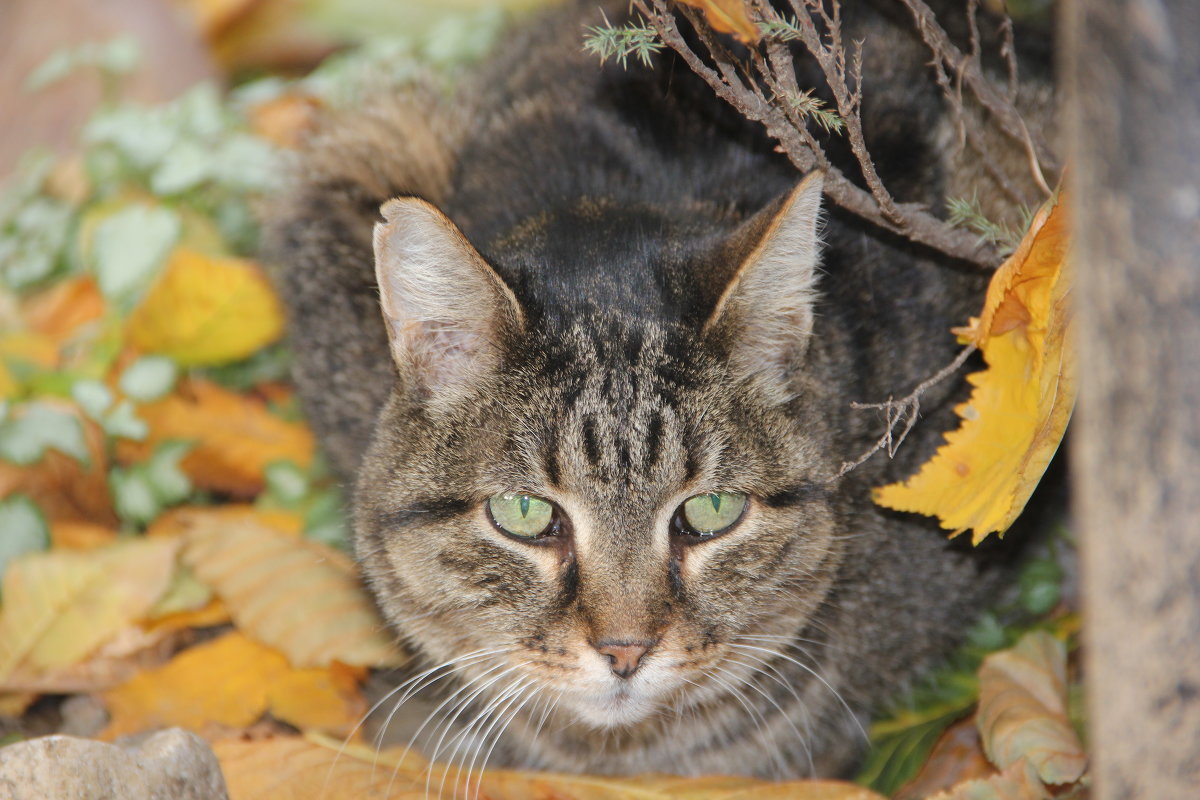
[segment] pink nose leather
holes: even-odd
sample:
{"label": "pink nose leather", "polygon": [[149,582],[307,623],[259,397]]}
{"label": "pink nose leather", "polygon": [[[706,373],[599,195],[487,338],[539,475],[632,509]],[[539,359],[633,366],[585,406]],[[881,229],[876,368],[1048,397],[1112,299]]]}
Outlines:
{"label": "pink nose leather", "polygon": [[601,641],[596,644],[597,651],[608,658],[613,673],[622,678],[628,678],[634,674],[639,667],[642,658],[654,643],[639,642],[621,642]]}

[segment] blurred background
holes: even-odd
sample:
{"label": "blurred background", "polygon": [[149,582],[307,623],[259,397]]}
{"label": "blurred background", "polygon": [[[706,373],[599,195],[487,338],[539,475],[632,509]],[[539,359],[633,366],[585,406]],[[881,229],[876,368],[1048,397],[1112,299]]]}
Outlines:
{"label": "blurred background", "polygon": [[[505,19],[529,10],[547,0],[104,0],[5,0],[0,5],[0,107],[7,122],[0,129],[0,176],[8,176],[29,146],[41,145],[61,153],[72,146],[82,125],[103,98],[104,84],[85,70],[65,70],[71,49],[86,44],[120,42],[108,66],[127,75],[120,87],[124,98],[149,103],[169,100],[197,82],[207,80],[229,88],[269,75],[295,77],[308,72],[328,56],[361,45],[373,46],[442,63],[470,59],[486,48]],[[47,61],[57,54],[59,75],[47,74],[30,84],[40,66],[54,73],[56,64]]]}

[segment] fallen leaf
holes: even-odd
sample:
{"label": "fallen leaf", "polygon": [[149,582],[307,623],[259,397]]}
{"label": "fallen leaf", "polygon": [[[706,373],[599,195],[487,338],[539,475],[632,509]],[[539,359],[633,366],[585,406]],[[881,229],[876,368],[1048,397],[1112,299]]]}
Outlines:
{"label": "fallen leaf", "polygon": [[111,544],[116,541],[118,535],[116,530],[108,526],[82,521],[60,521],[52,524],[50,528],[50,536],[53,547],[66,550],[92,550]]}
{"label": "fallen leaf", "polygon": [[1068,719],[1067,707],[1066,653],[1064,643],[1044,632],[1033,632],[1022,638],[1013,648],[987,656],[980,669],[981,693],[976,719],[986,753],[992,762],[1004,770],[1024,758],[1044,782],[1055,784],[1075,782],[1083,773],[1087,764],[1086,754]]}
{"label": "fallen leaf", "polygon": [[111,715],[111,723],[101,736],[106,739],[159,727],[178,726],[199,732],[213,724],[245,729],[268,711],[286,721],[290,714],[301,724],[315,724],[338,733],[354,725],[362,711],[362,702],[357,696],[357,688],[330,669],[293,670],[284,655],[237,632],[232,632],[184,651],[164,666],[138,674],[124,684],[105,693],[102,698]]}
{"label": "fallen leaf", "polygon": [[115,527],[118,522],[108,485],[107,472],[108,465],[103,431],[96,425],[80,416],[74,407],[56,403],[55,408],[73,414],[80,422],[89,464],[85,465],[75,458],[50,447],[34,465],[22,466],[0,460],[0,497],[16,493],[26,494],[36,503],[51,523],[52,533],[55,522],[79,522]]}
{"label": "fallen leaf", "polygon": [[293,536],[299,536],[303,529],[304,521],[300,514],[288,511],[272,509],[260,509],[248,504],[229,504],[217,506],[182,506],[166,511],[155,520],[146,531],[146,536],[183,536],[198,528],[210,528],[214,525],[235,524],[246,522],[256,523]]}
{"label": "fallen leaf", "polygon": [[875,489],[873,498],[879,504],[896,510],[936,515],[954,535],[971,528],[976,545],[991,531],[1003,532],[1020,514],[1058,447],[1073,408],[1076,393],[1067,261],[1068,240],[1064,197],[1056,204],[1048,204],[1039,211],[1019,248],[992,278],[982,316],[956,332],[966,341],[979,345],[989,369],[967,377],[975,388],[969,400],[955,410],[965,423],[957,430],[947,434],[945,443],[916,475],[903,482]]}
{"label": "fallen leaf", "polygon": [[251,107],[249,112],[251,125],[255,134],[281,147],[296,148],[301,145],[306,135],[315,129],[321,104],[317,98],[299,93],[290,92]]}
{"label": "fallen leaf", "polygon": [[100,550],[85,552],[64,551],[29,554],[14,561],[4,576],[4,605],[0,613],[0,682],[19,666],[26,672],[39,673],[77,663],[143,615],[168,588],[179,543],[164,539],[121,542]]}
{"label": "fallen leaf", "polygon": [[58,347],[51,338],[41,333],[24,331],[14,331],[0,336],[0,400],[8,399],[16,396],[21,388],[19,377],[19,366],[26,365],[43,369],[49,369],[56,365],[58,360]]}
{"label": "fallen leaf", "polygon": [[124,683],[142,671],[160,666],[170,658],[189,634],[182,630],[161,630],[149,631],[137,625],[131,625],[118,632],[84,661],[49,671],[17,670],[4,679],[3,686],[8,689],[46,694],[68,694],[103,691]]}
{"label": "fallen leaf", "polygon": [[1048,800],[1051,796],[1038,778],[1035,771],[1025,761],[1018,761],[1002,772],[985,779],[968,780],[945,792],[932,796],[927,800]]}
{"label": "fallen leaf", "polygon": [[220,597],[240,630],[286,654],[296,667],[326,666],[335,660],[351,666],[389,666],[404,663],[390,635],[357,580],[354,566],[346,557],[324,545],[281,532],[252,521],[233,523],[212,519],[193,527],[186,537],[183,561]]}
{"label": "fallen leaf", "polygon": [[756,44],[761,38],[761,33],[747,15],[745,3],[741,0],[679,0],[683,4],[702,10],[706,19],[713,29],[719,32],[732,34],[740,41],[746,44]]}
{"label": "fallen leaf", "polygon": [[301,730],[318,730],[346,737],[367,711],[367,703],[358,690],[366,675],[366,669],[348,667],[335,661],[327,668],[314,668],[288,671],[272,683],[268,690],[267,701],[272,716]]}
{"label": "fallen leaf", "polygon": [[210,257],[181,246],[173,252],[163,272],[130,318],[127,329],[129,343],[145,352],[167,355],[185,366],[210,366],[241,360],[280,338],[283,332],[282,309],[268,281],[256,264],[242,259]]}
{"label": "fallen leaf", "polygon": [[[233,797],[244,800],[352,800],[367,797],[386,797],[392,800],[424,800],[429,796],[427,779],[436,792],[445,771],[444,796],[467,794],[460,770],[429,763],[416,754],[399,748],[377,752],[361,745],[347,745],[321,736],[281,737],[253,743],[231,738],[212,743]],[[472,774],[472,791],[478,779],[478,796],[490,800],[763,800],[882,800],[881,796],[858,785],[831,781],[797,781],[773,783],[756,779],[721,776],[682,778],[671,776],[647,776],[619,778],[503,770]]]}
{"label": "fallen leaf", "polygon": [[892,795],[892,800],[920,800],[969,780],[987,778],[996,771],[984,754],[977,727],[972,717],[960,721],[942,733],[921,769],[914,778],[906,783]]}
{"label": "fallen leaf", "polygon": [[265,487],[264,471],[267,465],[276,461],[289,460],[307,469],[314,454],[313,436],[304,425],[283,420],[272,414],[261,401],[228,390],[210,381],[193,380],[177,388],[176,392],[161,400],[139,406],[137,413],[149,426],[149,435],[142,441],[122,440],[118,441],[117,456],[124,464],[148,459],[157,445],[171,439],[193,441],[196,446],[182,459],[181,467],[196,486],[244,497],[254,496]]}
{"label": "fallen leaf", "polygon": [[105,301],[93,276],[83,276],[62,281],[51,288],[29,298],[23,305],[23,317],[30,329],[48,338],[60,346],[67,341],[84,325],[102,318],[106,309]]}

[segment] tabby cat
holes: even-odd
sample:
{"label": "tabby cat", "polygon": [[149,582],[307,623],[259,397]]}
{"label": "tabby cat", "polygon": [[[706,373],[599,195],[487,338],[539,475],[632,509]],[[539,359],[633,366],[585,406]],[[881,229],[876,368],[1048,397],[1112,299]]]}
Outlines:
{"label": "tabby cat", "polygon": [[[516,35],[452,98],[417,89],[332,121],[313,139],[268,224],[268,252],[290,311],[299,389],[318,435],[353,494],[354,546],[369,588],[404,646],[419,657],[412,682],[389,702],[435,691],[426,753],[445,759],[597,773],[728,773],[775,777],[845,774],[860,756],[869,713],[955,644],[1006,574],[993,557],[950,542],[931,520],[881,510],[870,501],[869,487],[905,477],[938,446],[962,387],[953,381],[924,398],[923,419],[893,461],[880,455],[841,478],[837,472],[879,437],[882,420],[849,404],[903,393],[954,357],[950,327],[968,317],[984,286],[978,272],[936,258],[822,203],[822,174],[798,175],[758,127],[744,121],[667,52],[653,66],[602,64],[581,50],[582,26],[602,21],[594,1],[559,8]],[[883,177],[902,199],[941,207],[947,179],[940,152],[945,115],[919,40],[859,2],[847,5],[846,38],[867,40],[864,124]],[[606,3],[607,18],[619,25],[627,14],[624,1]]]}

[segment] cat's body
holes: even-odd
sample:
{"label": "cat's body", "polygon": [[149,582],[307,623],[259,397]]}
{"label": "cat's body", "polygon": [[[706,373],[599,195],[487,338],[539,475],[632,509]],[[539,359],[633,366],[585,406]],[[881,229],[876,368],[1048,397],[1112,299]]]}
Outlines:
{"label": "cat's body", "polygon": [[[466,700],[460,727],[490,708],[493,716],[457,741],[452,733],[438,756],[493,750],[490,762],[603,773],[716,772],[782,776],[841,773],[858,757],[866,714],[949,648],[995,591],[996,572],[979,553],[954,545],[928,520],[886,512],[870,503],[868,488],[909,475],[952,425],[950,384],[925,398],[925,416],[893,461],[879,456],[841,478],[833,476],[879,437],[882,420],[849,404],[903,394],[954,356],[950,327],[965,320],[981,295],[983,277],[934,260],[835,211],[825,216],[819,259],[814,231],[820,176],[803,183],[763,134],[715,99],[678,63],[661,55],[657,72],[600,65],[579,50],[581,24],[598,22],[597,11],[572,9],[535,28],[488,66],[478,86],[451,104],[409,97],[330,128],[313,146],[296,190],[276,211],[269,243],[291,311],[300,392],[338,471],[354,482],[355,549],[380,607],[429,668],[457,658],[445,697]],[[893,53],[895,92],[868,95],[867,124],[882,170],[905,200],[939,200],[943,181],[932,145],[940,107],[936,88],[912,77],[923,55],[912,42]],[[496,495],[517,491],[553,503],[556,527],[545,537],[521,541],[490,521]],[[697,537],[678,528],[685,499],[713,491],[749,496],[743,518],[721,535]],[[372,230],[381,204],[393,196],[420,197],[390,204],[375,234],[380,284],[372,264]]]}

